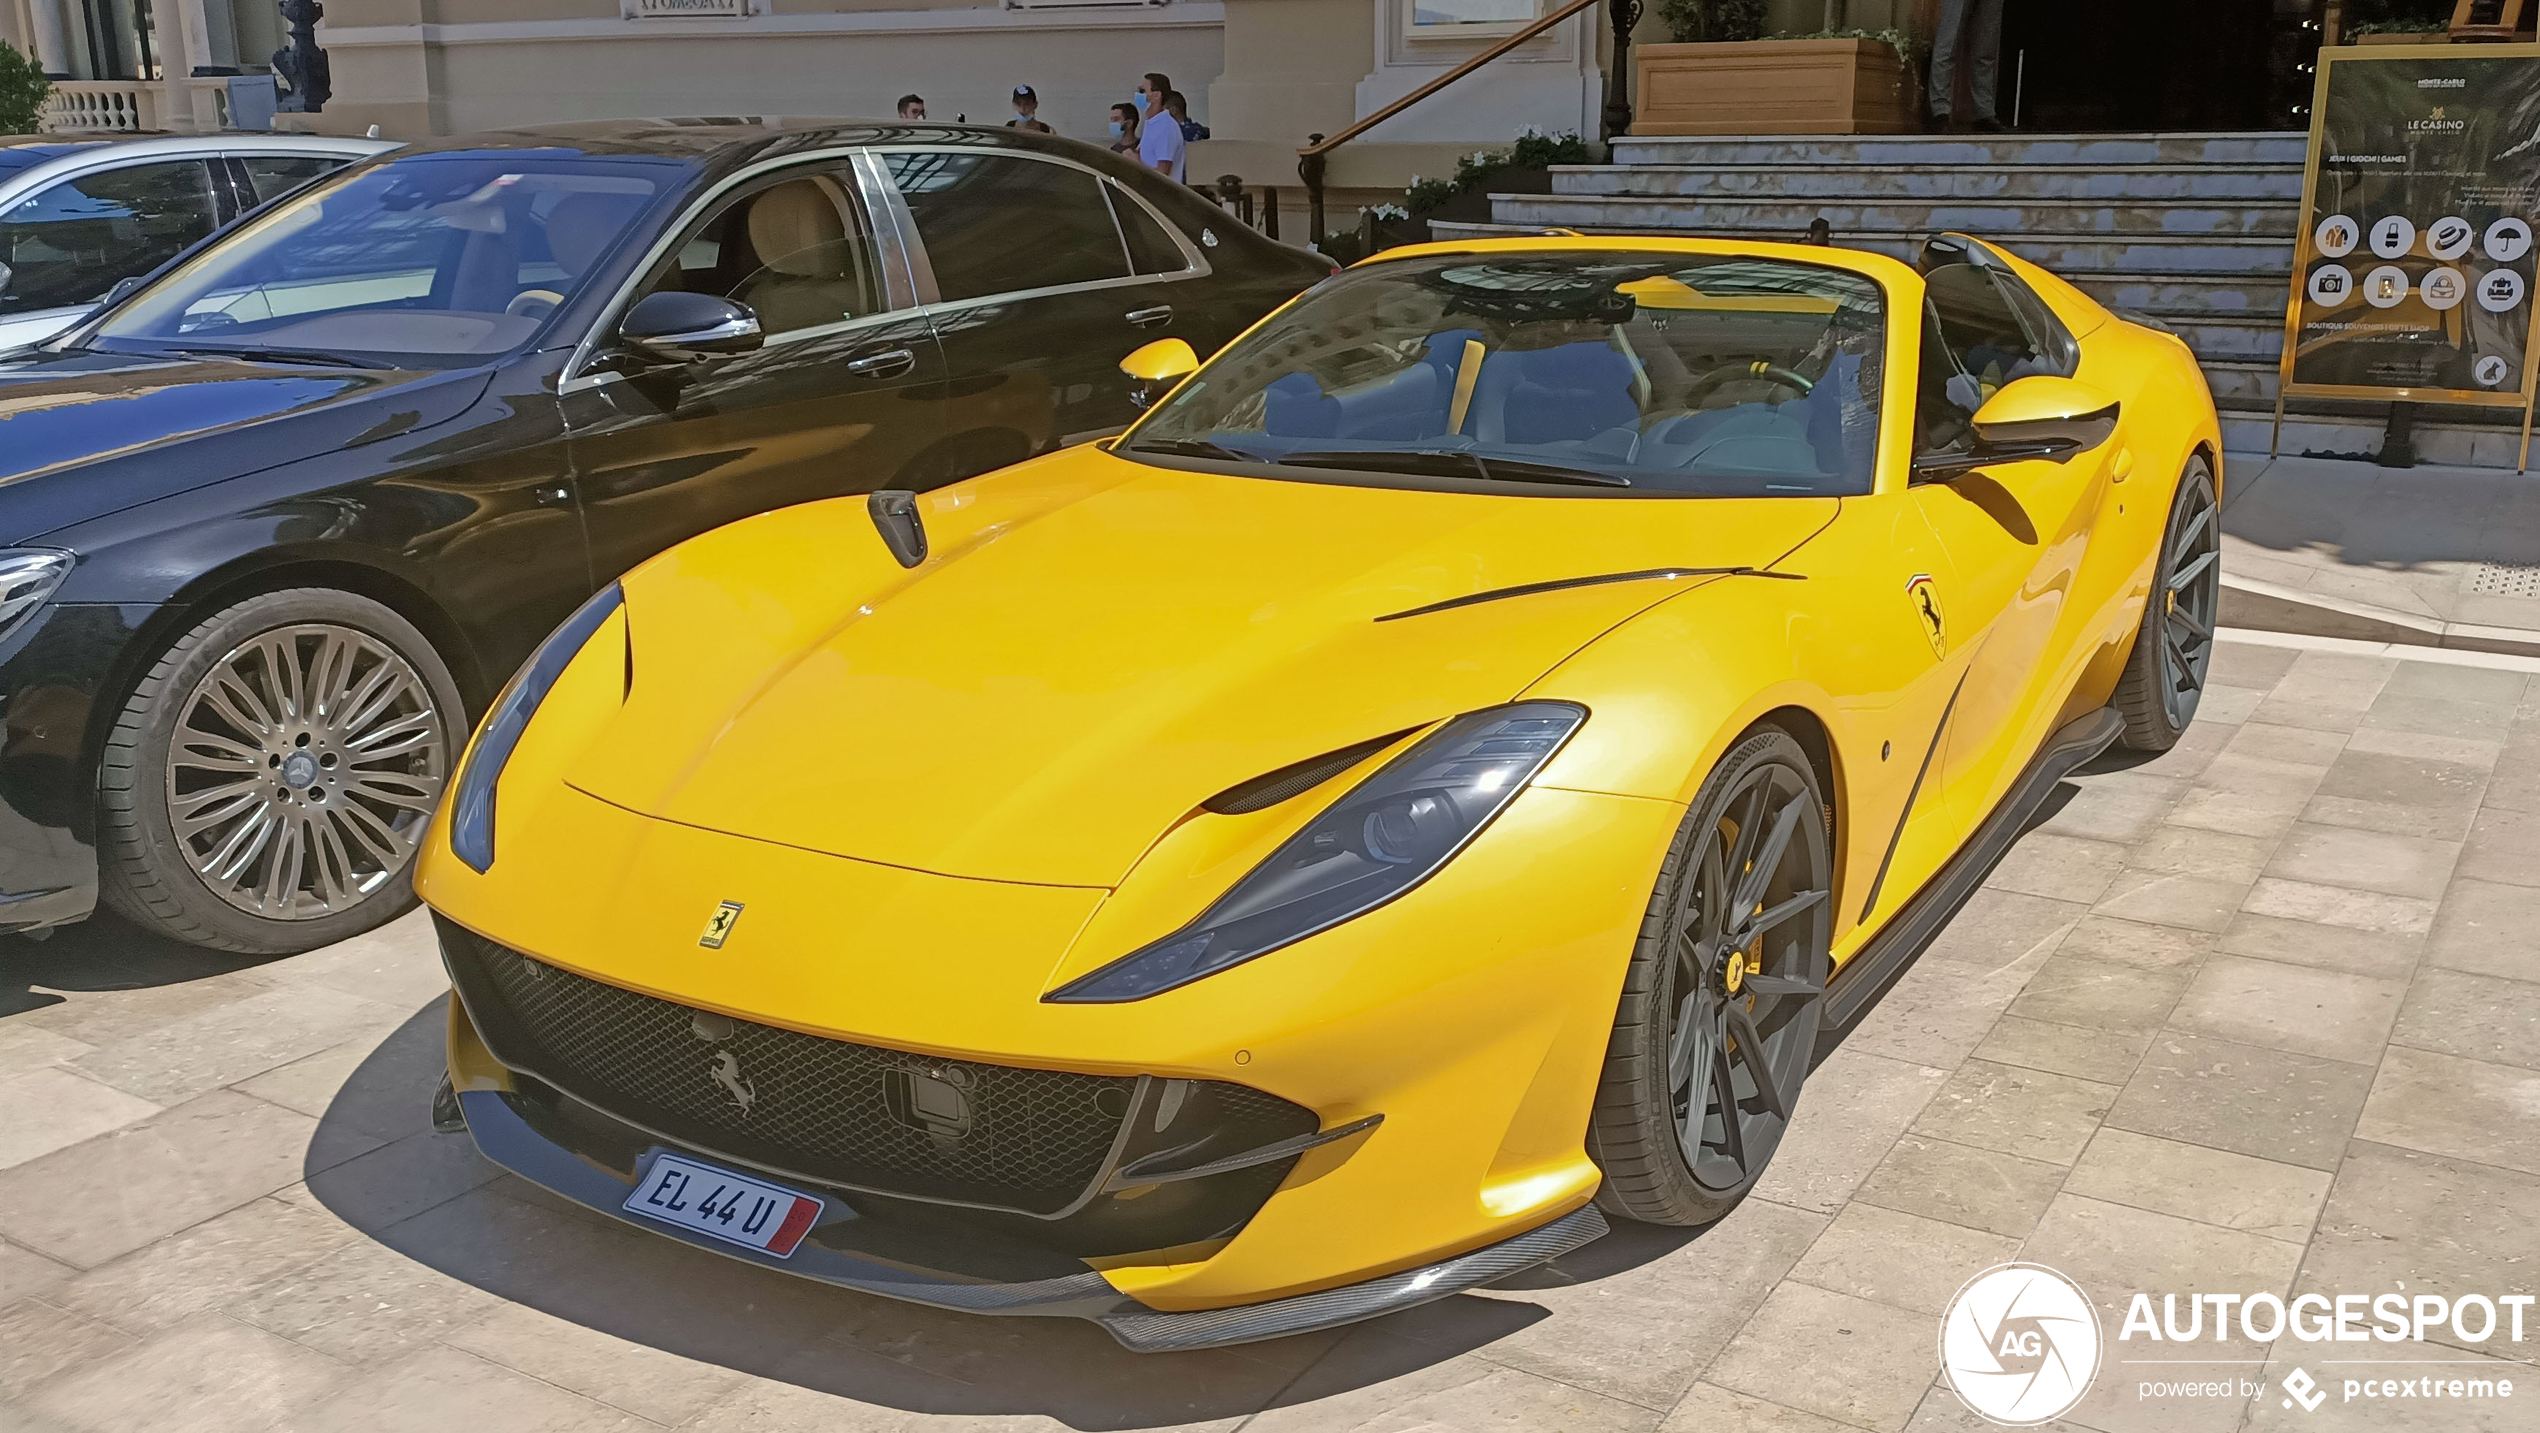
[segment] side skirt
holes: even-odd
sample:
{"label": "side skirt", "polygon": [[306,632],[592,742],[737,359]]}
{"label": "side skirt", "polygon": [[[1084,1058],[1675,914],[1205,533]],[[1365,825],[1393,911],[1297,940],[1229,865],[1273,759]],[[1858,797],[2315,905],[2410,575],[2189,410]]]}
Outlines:
{"label": "side skirt", "polygon": [[1948,923],[2022,831],[2025,822],[2064,777],[2105,750],[2122,733],[2122,719],[2113,709],[2104,708],[2057,729],[1974,835],[1830,981],[1813,1060],[1821,1063]]}

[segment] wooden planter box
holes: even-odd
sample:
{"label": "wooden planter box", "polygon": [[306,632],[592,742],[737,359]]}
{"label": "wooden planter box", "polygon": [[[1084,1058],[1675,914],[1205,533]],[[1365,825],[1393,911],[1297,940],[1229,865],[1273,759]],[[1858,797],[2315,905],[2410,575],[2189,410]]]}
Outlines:
{"label": "wooden planter box", "polygon": [[1867,39],[1826,39],[1644,45],[1634,48],[1634,135],[1908,134],[1919,130],[1919,81],[1889,44]]}

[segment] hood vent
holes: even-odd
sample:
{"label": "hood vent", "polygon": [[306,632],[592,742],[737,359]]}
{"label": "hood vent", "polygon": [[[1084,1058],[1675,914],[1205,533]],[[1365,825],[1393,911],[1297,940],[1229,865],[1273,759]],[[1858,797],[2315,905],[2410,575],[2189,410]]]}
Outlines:
{"label": "hood vent", "polygon": [[1414,726],[1286,766],[1230,787],[1200,803],[1203,809],[1216,814],[1241,815],[1266,809],[1312,789],[1420,729]]}

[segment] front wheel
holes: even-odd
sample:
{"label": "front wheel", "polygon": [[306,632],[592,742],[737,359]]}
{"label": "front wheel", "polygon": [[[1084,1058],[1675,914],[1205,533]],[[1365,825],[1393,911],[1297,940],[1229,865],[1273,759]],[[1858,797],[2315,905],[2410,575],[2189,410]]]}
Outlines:
{"label": "front wheel", "polygon": [[259,954],[303,952],[370,929],[412,908],[411,864],[465,733],[460,699],[446,666],[415,626],[381,603],[342,591],[301,587],[248,598],[204,617],[172,642],[136,684],[105,743],[99,783],[101,894],[108,905],[145,928],[188,943]]}
{"label": "front wheel", "polygon": [[1606,1176],[1598,1200],[1608,1212],[1643,1222],[1687,1227],[1723,1217],[1752,1188],[1783,1135],[1812,1062],[1830,964],[1831,860],[1827,813],[1817,778],[1798,742],[1778,729],[1764,728],[1742,739],[1704,783],[1666,857],[1628,972],[1588,1137],[1588,1150]]}
{"label": "front wheel", "polygon": [[2194,718],[2211,664],[2220,593],[2220,514],[2209,466],[2201,456],[2191,459],[2179,480],[2163,538],[2153,584],[2130,658],[2116,688],[2114,703],[2123,721],[2122,743],[2134,750],[2155,753],[2174,747]]}

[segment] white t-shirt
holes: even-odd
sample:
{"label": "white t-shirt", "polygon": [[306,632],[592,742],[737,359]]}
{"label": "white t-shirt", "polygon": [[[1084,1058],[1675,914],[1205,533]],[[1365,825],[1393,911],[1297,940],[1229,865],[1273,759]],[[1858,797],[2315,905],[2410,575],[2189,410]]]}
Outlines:
{"label": "white t-shirt", "polygon": [[1182,180],[1186,145],[1182,131],[1169,112],[1161,112],[1142,121],[1139,152],[1142,163],[1176,181]]}

